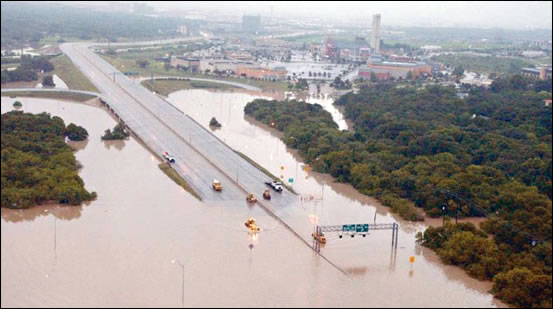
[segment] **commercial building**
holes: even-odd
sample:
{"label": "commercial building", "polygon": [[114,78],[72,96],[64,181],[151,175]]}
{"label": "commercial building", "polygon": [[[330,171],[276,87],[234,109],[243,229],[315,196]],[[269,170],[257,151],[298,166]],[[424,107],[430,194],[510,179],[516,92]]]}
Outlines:
{"label": "commercial building", "polygon": [[200,72],[204,72],[209,69],[212,73],[217,71],[222,72],[229,74],[233,74],[231,73],[237,74],[237,70],[239,66],[252,66],[254,62],[241,61],[237,60],[215,59],[206,59],[200,61]]}
{"label": "commercial building", "polygon": [[381,30],[381,14],[377,14],[373,15],[371,34],[371,48],[373,49],[374,53],[379,53],[380,51]]}
{"label": "commercial building", "polygon": [[552,68],[553,67],[549,66],[548,67],[532,68],[522,68],[520,74],[527,77],[533,78],[540,79],[544,80],[552,77]]}
{"label": "commercial building", "polygon": [[170,65],[173,67],[179,67],[186,68],[191,72],[199,72],[200,70],[200,65],[201,61],[199,59],[193,58],[177,57],[173,56],[170,61]]}
{"label": "commercial building", "polygon": [[187,25],[180,25],[178,28],[177,32],[184,35],[189,35],[189,33]]}
{"label": "commercial building", "polygon": [[265,68],[250,66],[238,66],[236,74],[239,76],[267,80],[283,80],[286,78],[287,70],[281,67],[277,67],[273,69]]}
{"label": "commercial building", "polygon": [[262,28],[261,27],[261,18],[258,14],[258,16],[250,16],[244,15],[242,18],[242,32],[254,34],[261,32]]}
{"label": "commercial building", "polygon": [[441,51],[442,47],[441,46],[433,45],[425,45],[419,48],[426,53],[437,52]]}
{"label": "commercial building", "polygon": [[417,77],[421,75],[432,75],[432,66],[421,62],[404,62],[382,61],[382,56],[379,54],[372,54],[366,67],[360,67],[358,77],[366,79],[370,79],[371,74],[374,73],[379,80],[398,79],[406,79],[410,71],[413,77]]}

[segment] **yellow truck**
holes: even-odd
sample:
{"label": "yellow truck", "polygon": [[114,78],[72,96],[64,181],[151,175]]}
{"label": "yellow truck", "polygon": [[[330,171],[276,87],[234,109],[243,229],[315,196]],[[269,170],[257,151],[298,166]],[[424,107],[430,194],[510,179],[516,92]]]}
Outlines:
{"label": "yellow truck", "polygon": [[245,226],[249,228],[251,231],[256,232],[260,230],[258,226],[257,226],[254,218],[250,218],[245,222]]}
{"label": "yellow truck", "polygon": [[270,200],[271,198],[270,192],[269,189],[265,189],[263,193],[264,200],[265,199]]}
{"label": "yellow truck", "polygon": [[212,185],[213,189],[216,191],[222,191],[222,186],[220,182],[221,181],[219,181],[215,179],[214,178]]}
{"label": "yellow truck", "polygon": [[320,232],[315,232],[313,233],[312,234],[313,238],[317,240],[319,243],[324,244],[326,243],[326,237],[325,239],[324,233]]}
{"label": "yellow truck", "polygon": [[257,202],[257,200],[253,194],[254,193],[249,193],[246,198],[247,201],[251,203],[253,203]]}

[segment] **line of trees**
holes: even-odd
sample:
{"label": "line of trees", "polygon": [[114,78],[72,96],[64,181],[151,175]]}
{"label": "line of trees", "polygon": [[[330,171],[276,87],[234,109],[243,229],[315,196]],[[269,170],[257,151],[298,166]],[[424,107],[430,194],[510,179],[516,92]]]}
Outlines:
{"label": "line of trees", "polygon": [[21,64],[13,71],[3,70],[1,74],[1,82],[4,83],[8,82],[27,81],[31,81],[38,80],[38,76],[37,72],[50,72],[54,70],[54,65],[50,62],[48,57],[42,56],[32,57],[29,55],[22,55],[20,59]]}
{"label": "line of trees", "polygon": [[74,156],[72,150],[64,141],[64,137],[72,134],[73,130],[81,131],[82,128],[74,125],[66,127],[63,120],[59,117],[44,113],[36,115],[17,111],[12,111],[1,115],[1,206],[11,208],[27,208],[48,201],[77,205],[84,201],[96,199],[96,193],[87,191],[84,187],[84,183],[77,172],[79,165]]}

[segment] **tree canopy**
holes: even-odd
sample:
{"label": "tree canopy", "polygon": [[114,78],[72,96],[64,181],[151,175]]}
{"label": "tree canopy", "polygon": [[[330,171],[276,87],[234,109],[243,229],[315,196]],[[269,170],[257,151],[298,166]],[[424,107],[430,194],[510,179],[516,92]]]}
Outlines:
{"label": "tree canopy", "polygon": [[[359,94],[349,93],[339,98],[334,104],[344,106],[345,115],[354,123],[354,132],[339,131],[329,114],[320,106],[297,101],[278,101],[256,100],[245,105],[245,113],[285,133],[283,139],[288,146],[298,149],[303,158],[318,171],[331,174],[338,181],[350,183],[362,193],[379,198],[382,203],[409,220],[421,220],[420,214],[414,206],[420,207],[430,216],[439,216],[443,214],[460,217],[489,216],[479,230],[469,226],[461,225],[436,229],[430,228],[418,237],[421,243],[436,250],[444,262],[461,266],[471,275],[481,279],[492,279],[517,267],[526,267],[531,271],[532,284],[551,286],[551,254],[552,212],[551,195],[552,163],[552,108],[544,105],[544,95],[534,90],[548,86],[519,76],[496,79],[489,89],[471,88],[467,99],[458,99],[455,89],[431,85],[423,89],[397,88],[390,84],[376,84],[360,89]],[[517,298],[508,290],[514,286],[507,276],[493,281],[497,297],[516,303]],[[534,301],[517,303],[535,306],[551,303],[551,289],[545,289]]]}
{"label": "tree canopy", "polygon": [[12,111],[1,115],[1,206],[12,208],[27,208],[48,201],[77,205],[84,201],[95,199],[97,193],[85,190],[83,181],[77,173],[79,165],[74,156],[71,149],[64,141],[64,136],[68,134],[64,121],[59,117],[44,113],[36,115],[17,111]]}

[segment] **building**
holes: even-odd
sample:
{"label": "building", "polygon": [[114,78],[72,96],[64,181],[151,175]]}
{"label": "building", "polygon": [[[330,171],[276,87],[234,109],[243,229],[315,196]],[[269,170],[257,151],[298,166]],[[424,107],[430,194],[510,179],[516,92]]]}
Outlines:
{"label": "building", "polygon": [[425,45],[419,48],[425,53],[428,53],[437,52],[441,51],[442,47],[441,46],[433,45]]}
{"label": "building", "polygon": [[406,56],[390,55],[388,58],[389,61],[394,62],[413,62],[413,58]]}
{"label": "building", "polygon": [[335,58],[338,54],[338,50],[337,46],[335,42],[330,35],[331,34],[328,34],[325,47],[324,55],[330,58]]}
{"label": "building", "polygon": [[189,33],[187,25],[180,25],[178,28],[177,32],[181,34],[186,36],[190,34]]}
{"label": "building", "polygon": [[216,71],[223,72],[229,74],[236,74],[239,66],[249,66],[253,65],[253,62],[242,61],[236,60],[218,59],[200,60],[200,72],[204,72],[209,69],[212,72],[218,72]]}
{"label": "building", "polygon": [[522,68],[520,74],[527,77],[533,78],[540,79],[544,80],[552,77],[552,68],[550,65],[549,67],[531,68]]}
{"label": "building", "polygon": [[358,77],[366,79],[370,79],[371,74],[374,73],[379,80],[398,79],[406,79],[410,71],[414,78],[422,75],[426,75],[430,76],[432,73],[432,66],[424,63],[416,62],[406,63],[408,62],[395,62],[375,61],[370,63],[365,67],[360,67]]}
{"label": "building", "polygon": [[258,14],[258,16],[250,16],[244,15],[242,18],[242,32],[253,34],[256,34],[262,31],[261,23],[261,18]]}
{"label": "building", "polygon": [[524,51],[520,54],[524,57],[533,58],[537,57],[541,57],[545,56],[545,52],[543,51],[539,51],[527,50],[529,51]]}
{"label": "building", "polygon": [[250,66],[238,66],[236,74],[243,77],[260,79],[267,80],[285,80],[287,72],[283,67],[277,67],[273,69]]}
{"label": "building", "polygon": [[371,48],[373,48],[374,53],[379,53],[380,51],[381,30],[381,14],[377,14],[373,15],[371,34]]}
{"label": "building", "polygon": [[172,56],[170,62],[171,67],[179,67],[186,68],[191,72],[200,72],[200,65],[201,61],[199,59],[193,58],[178,57]]}

